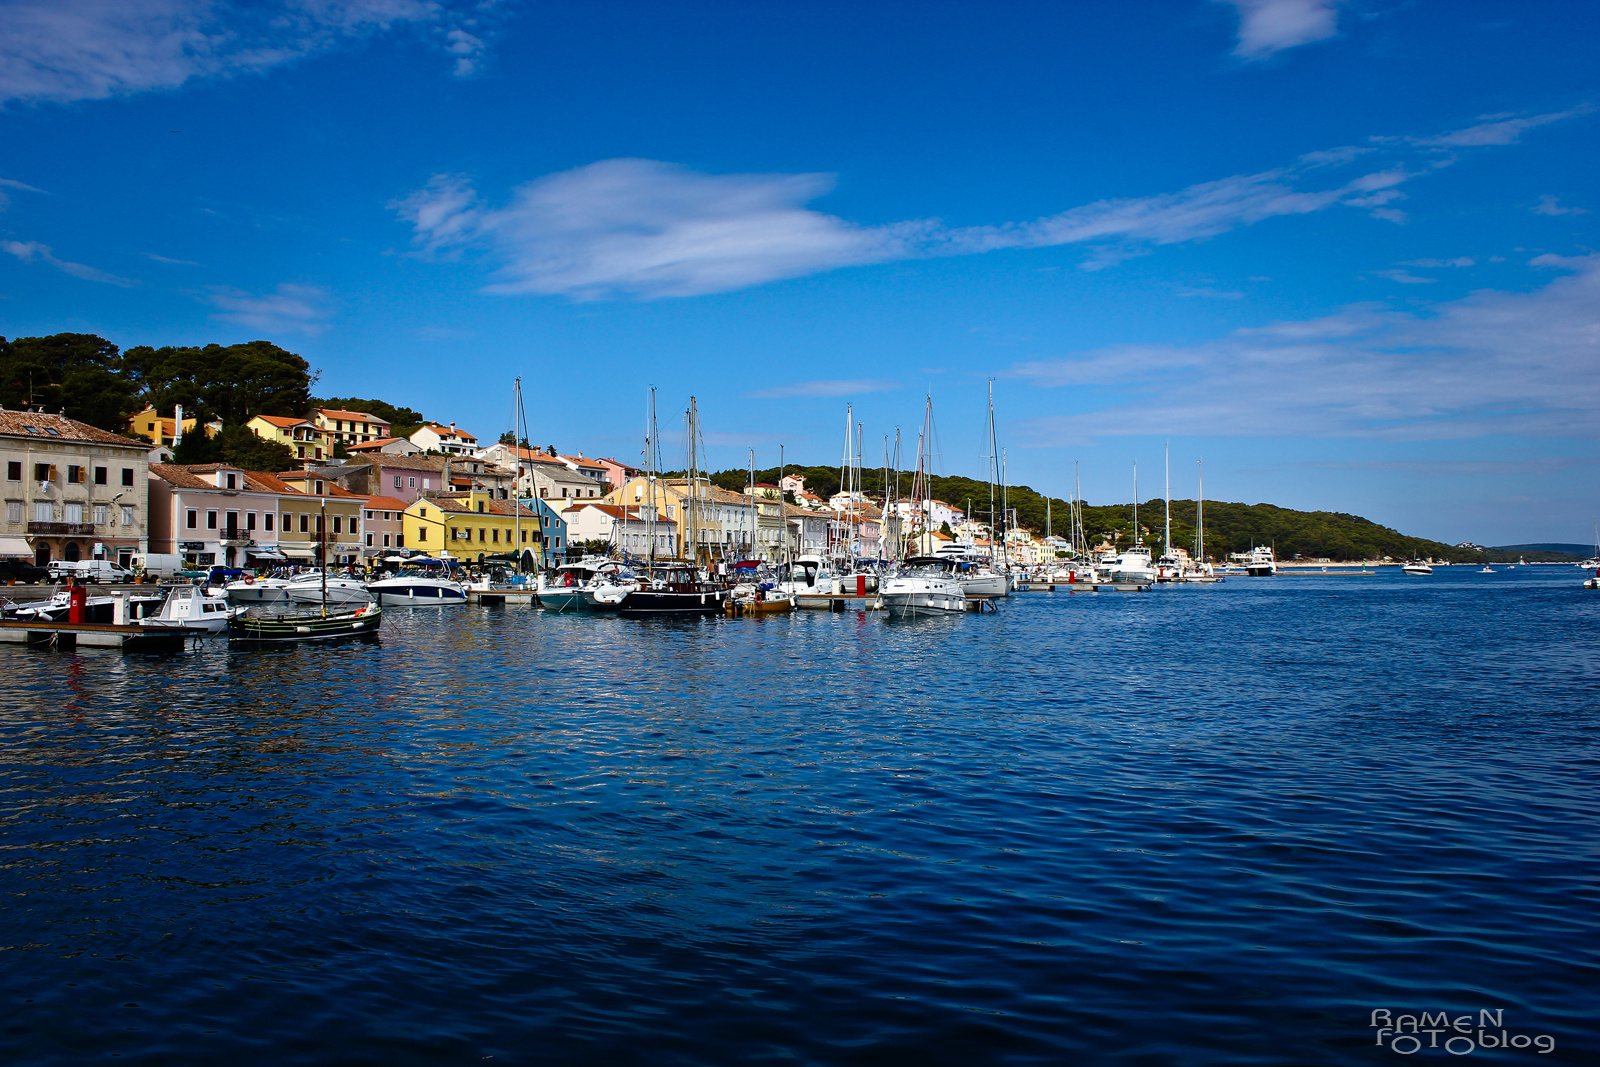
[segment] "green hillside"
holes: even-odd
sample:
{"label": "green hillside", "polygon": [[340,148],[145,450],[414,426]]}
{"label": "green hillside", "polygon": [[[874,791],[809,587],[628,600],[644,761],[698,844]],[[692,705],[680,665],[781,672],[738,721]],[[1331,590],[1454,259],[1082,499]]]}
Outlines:
{"label": "green hillside", "polygon": [[[1269,504],[1247,504],[1207,500],[1204,507],[1206,553],[1214,558],[1248,550],[1254,545],[1271,545],[1281,561],[1299,556],[1340,561],[1383,558],[1406,559],[1417,557],[1466,562],[1483,560],[1483,552],[1407,536],[1358,516],[1343,513],[1298,511]],[[985,481],[959,476],[932,476],[932,496],[972,513],[978,521],[988,521],[989,489]],[[1134,541],[1133,510],[1131,503],[1084,507],[1084,528],[1093,543],[1111,535],[1122,546]],[[1012,486],[1005,494],[1018,524],[1043,535],[1047,528],[1047,499],[1027,486]],[[1193,551],[1196,506],[1193,500],[1173,500],[1172,504],[1173,544]],[[784,473],[805,475],[807,488],[825,499],[839,489],[839,468],[788,466]],[[1145,542],[1158,545],[1163,535],[1163,507],[1160,498],[1139,505],[1138,518]],[[1064,535],[1070,532],[1069,502],[1054,496],[1049,502],[1049,531]],[[749,474],[743,470],[726,470],[711,475],[714,483],[734,490],[744,487]],[[862,490],[875,498],[882,495],[884,471],[862,470]],[[755,471],[756,481],[776,484],[779,474],[777,467]],[[898,473],[898,494],[901,499],[910,494],[911,473]],[[896,473],[888,473],[892,489]]]}

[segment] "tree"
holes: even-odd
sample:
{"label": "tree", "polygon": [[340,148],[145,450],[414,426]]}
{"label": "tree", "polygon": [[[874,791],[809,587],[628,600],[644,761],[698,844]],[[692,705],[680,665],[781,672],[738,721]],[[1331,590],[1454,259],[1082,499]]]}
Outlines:
{"label": "tree", "polygon": [[127,417],[142,406],[136,397],[136,389],[123,373],[118,347],[97,335],[65,333],[46,336],[19,338],[9,342],[0,337],[0,406],[21,410],[37,405],[113,432],[126,433]]}
{"label": "tree", "polygon": [[500,433],[498,440],[498,444],[514,447],[517,443],[515,434],[510,430]]}
{"label": "tree", "polygon": [[164,413],[179,403],[202,421],[218,417],[227,425],[244,422],[256,415],[303,416],[309,407],[311,385],[317,379],[304,359],[271,343],[261,340],[228,346],[210,344],[203,348],[138,346],[123,353],[121,369],[125,379],[142,393],[142,399]]}
{"label": "tree", "polygon": [[310,405],[314,407],[345,410],[370,414],[390,425],[392,436],[407,437],[421,427],[427,420],[421,412],[407,407],[400,407],[381,400],[350,397],[336,398],[311,398]]}
{"label": "tree", "polygon": [[217,439],[222,459],[244,470],[263,472],[279,472],[293,469],[297,462],[289,445],[259,437],[241,423],[224,429]]}
{"label": "tree", "polygon": [[938,532],[943,536],[952,538],[954,537],[954,533],[948,522],[943,522]]}
{"label": "tree", "polygon": [[334,441],[331,451],[331,457],[337,459],[344,459],[348,458],[350,454],[345,442],[341,437]]}

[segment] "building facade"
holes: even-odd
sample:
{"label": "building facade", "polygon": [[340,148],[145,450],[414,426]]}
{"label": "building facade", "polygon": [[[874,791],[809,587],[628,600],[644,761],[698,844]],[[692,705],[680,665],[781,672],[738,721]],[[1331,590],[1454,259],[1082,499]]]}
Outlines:
{"label": "building facade", "polygon": [[474,436],[458,429],[453,422],[447,426],[436,423],[427,423],[410,435],[409,440],[415,445],[427,452],[436,452],[448,455],[470,455],[477,451],[477,440]]}
{"label": "building facade", "polygon": [[249,419],[245,426],[261,438],[283,444],[290,448],[296,460],[319,462],[327,457],[329,446],[321,429],[309,420],[290,417],[259,415]]}
{"label": "building facade", "polygon": [[279,491],[256,475],[225,464],[173,465],[156,463],[149,466],[149,553],[179,555],[187,567],[229,566],[237,567],[284,562],[285,558],[277,549]]}
{"label": "building facade", "polygon": [[481,560],[486,556],[506,553],[527,554],[536,559],[539,555],[542,534],[537,513],[510,500],[501,500],[486,492],[471,491],[462,493],[438,493],[412,502],[403,513],[404,536],[408,547],[434,555],[447,555],[464,560]]}
{"label": "building facade", "polygon": [[39,566],[54,560],[102,558],[125,564],[148,549],[147,477],[149,445],[58,415],[0,410],[0,459],[5,465],[5,521],[0,534],[7,543],[0,555],[30,555]]}
{"label": "building facade", "polygon": [[408,501],[388,496],[371,496],[366,499],[363,508],[363,555],[368,558],[387,555],[405,547],[403,512],[408,505]]}
{"label": "building facade", "polygon": [[328,409],[318,409],[313,411],[311,420],[324,435],[330,446],[334,442],[343,442],[347,447],[354,444],[362,444],[388,438],[390,431],[390,424],[368,413]]}

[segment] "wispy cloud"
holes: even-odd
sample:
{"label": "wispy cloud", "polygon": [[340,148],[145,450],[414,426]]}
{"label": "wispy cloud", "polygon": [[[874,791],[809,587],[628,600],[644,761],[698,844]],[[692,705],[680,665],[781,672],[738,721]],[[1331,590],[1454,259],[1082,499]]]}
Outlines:
{"label": "wispy cloud", "polygon": [[1247,60],[1262,60],[1283,50],[1335,36],[1337,29],[1337,10],[1340,0],[1225,0],[1236,9],[1239,19],[1238,41],[1233,54]]}
{"label": "wispy cloud", "polygon": [[1593,107],[1587,104],[1564,111],[1533,116],[1484,115],[1473,125],[1439,135],[1409,138],[1410,143],[1421,147],[1444,148],[1499,146],[1517,143],[1523,133],[1529,130],[1593,111]]}
{"label": "wispy cloud", "polygon": [[750,397],[771,399],[800,397],[819,398],[837,398],[900,389],[902,384],[891,380],[877,379],[846,379],[842,380],[818,380],[794,383],[765,389],[745,394]]}
{"label": "wispy cloud", "polygon": [[80,279],[126,287],[135,287],[138,283],[83,264],[60,259],[53,254],[51,247],[37,242],[8,241],[0,242],[0,248],[25,262],[42,262]]}
{"label": "wispy cloud", "polygon": [[1452,267],[1470,267],[1475,265],[1475,258],[1462,256],[1451,258],[1424,258],[1402,262],[1398,265],[1404,267],[1408,266],[1429,269],[1434,269]]}
{"label": "wispy cloud", "polygon": [[[504,206],[492,206],[463,175],[436,175],[425,187],[389,205],[413,230],[413,244],[422,254],[446,257],[472,250],[485,251],[496,269],[487,288],[490,292],[552,294],[583,300],[630,296],[656,298],[712,294],[841,268],[900,260],[1066,245],[1085,245],[1083,269],[1101,269],[1164,245],[1204,240],[1265,221],[1347,206],[1392,223],[1406,218],[1393,204],[1405,195],[1399,187],[1444,165],[1433,138],[1378,138],[1365,150],[1338,149],[1270,171],[1233,176],[1151,196],[1100,200],[1031,222],[950,228],[935,218],[864,226],[807,206],[833,188],[834,176],[820,173],[708,175],[662,161],[613,159],[542,177],[516,188]],[[1339,182],[1329,169],[1364,162],[1355,174]],[[1575,110],[1525,121],[1536,125],[1579,112]]]}
{"label": "wispy cloud", "polygon": [[1565,275],[1530,293],[1483,290],[1423,312],[1402,312],[1369,303],[1333,315],[1238,331],[1223,339],[1190,346],[1128,346],[1018,364],[1008,374],[1045,387],[1092,385],[1120,387],[1117,400],[1075,414],[1036,421],[1029,427],[1034,444],[1055,444],[1107,436],[1179,434],[1450,439],[1492,434],[1600,438],[1593,412],[1600,400],[1600,256],[1551,257],[1538,265],[1565,271]]}
{"label": "wispy cloud", "polygon": [[1435,283],[1437,279],[1428,277],[1418,276],[1402,269],[1386,269],[1369,272],[1373,275],[1403,284],[1424,284]]}
{"label": "wispy cloud", "polygon": [[175,88],[191,79],[261,71],[392,28],[411,25],[435,38],[441,48],[456,59],[456,74],[472,74],[484,53],[484,5],[470,0],[56,0],[11,0],[0,7],[0,101],[69,101]]}
{"label": "wispy cloud", "polygon": [[1548,194],[1541,197],[1539,201],[1531,210],[1539,214],[1550,216],[1554,216],[1578,214],[1587,214],[1587,209],[1577,207],[1561,205],[1557,197]]}
{"label": "wispy cloud", "polygon": [[286,283],[279,285],[272,293],[254,294],[223,288],[214,289],[205,300],[220,310],[211,318],[267,332],[297,332],[310,335],[320,333],[333,310],[330,295],[321,288]]}
{"label": "wispy cloud", "polygon": [[0,210],[4,210],[10,203],[10,199],[4,190],[9,189],[38,193],[43,193],[44,191],[22,182],[12,179],[0,178]]}
{"label": "wispy cloud", "polygon": [[144,255],[151,260],[160,263],[170,265],[182,265],[199,266],[197,262],[171,258],[148,252]]}

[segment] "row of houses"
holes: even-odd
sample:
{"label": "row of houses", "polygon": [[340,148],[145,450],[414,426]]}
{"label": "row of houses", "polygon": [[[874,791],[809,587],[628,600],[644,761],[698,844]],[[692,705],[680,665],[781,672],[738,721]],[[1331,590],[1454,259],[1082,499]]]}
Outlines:
{"label": "row of houses", "polygon": [[[301,470],[250,472],[227,464],[172,464],[170,444],[199,429],[178,410],[166,421],[141,412],[132,428],[166,445],[132,439],[57,415],[0,410],[0,446],[6,468],[4,528],[0,528],[0,556],[28,556],[37,562],[105,557],[126,564],[147,553],[175,554],[191,565],[248,566],[311,560],[323,545],[330,561],[346,565],[407,549],[470,559],[510,553],[547,565],[565,558],[575,546],[615,545],[632,555],[778,560],[800,554],[888,557],[916,522],[903,504],[886,514],[876,502],[844,492],[822,502],[796,476],[734,492],[700,480],[651,478],[622,463],[499,444],[467,452],[384,449],[388,425],[357,413],[324,411],[280,428],[307,450]],[[984,528],[937,500],[925,507],[930,530],[950,522],[957,541],[994,553]],[[1053,556],[1055,546],[1036,546],[1026,531],[1012,531],[1009,557]],[[312,433],[349,435],[348,455],[335,462]]]}

